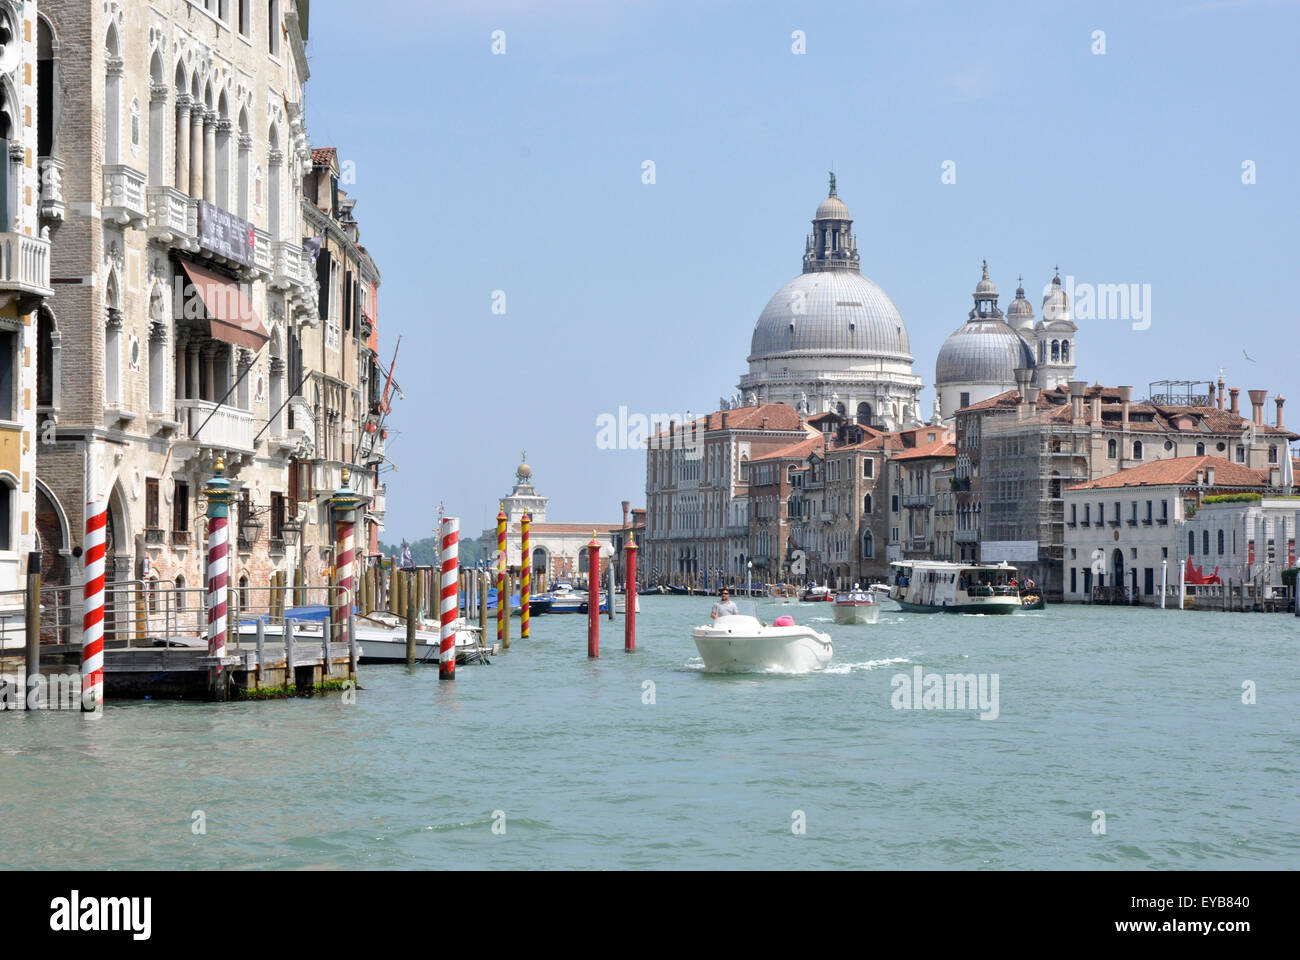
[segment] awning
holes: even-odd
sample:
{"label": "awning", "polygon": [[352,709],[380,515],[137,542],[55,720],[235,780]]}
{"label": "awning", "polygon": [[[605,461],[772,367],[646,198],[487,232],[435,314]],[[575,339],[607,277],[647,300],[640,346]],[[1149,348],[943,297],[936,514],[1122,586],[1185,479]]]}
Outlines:
{"label": "awning", "polygon": [[258,351],[269,339],[269,335],[240,284],[224,276],[190,262],[181,260],[180,264],[204,304],[204,316],[199,322],[207,325],[207,331],[210,336],[224,342]]}

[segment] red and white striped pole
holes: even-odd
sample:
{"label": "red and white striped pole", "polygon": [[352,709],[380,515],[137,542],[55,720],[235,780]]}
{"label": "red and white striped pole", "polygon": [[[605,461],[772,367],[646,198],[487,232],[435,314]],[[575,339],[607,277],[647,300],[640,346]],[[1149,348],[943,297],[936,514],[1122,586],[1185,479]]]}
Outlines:
{"label": "red and white striped pole", "polygon": [[[224,458],[218,457],[214,466],[214,475],[204,492],[208,502],[207,597],[207,636],[209,657],[224,657],[226,653],[228,605],[228,559],[230,483],[224,476]],[[218,698],[224,699],[226,686],[222,683],[224,668],[220,663],[209,668],[209,691]]]}
{"label": "red and white striped pole", "polygon": [[443,517],[441,528],[440,647],[439,679],[455,680],[456,653],[455,648],[456,631],[455,626],[459,611],[458,580],[458,555],[459,519],[454,517]]}
{"label": "red and white striped pole", "polygon": [[334,522],[335,583],[339,589],[331,604],[331,618],[333,625],[333,639],[337,642],[351,639],[347,634],[351,610],[355,600],[354,591],[355,547],[355,520],[357,507],[361,500],[350,488],[350,471],[344,466],[341,476],[341,486],[330,499]]}
{"label": "red and white striped pole", "polygon": [[593,528],[593,536],[586,548],[588,552],[588,575],[589,591],[588,614],[588,658],[599,658],[599,612],[600,566],[599,561],[600,546]]}
{"label": "red and white striped pole", "polygon": [[82,711],[93,712],[102,707],[104,698],[103,679],[103,647],[107,502],[91,502],[86,505],[84,551],[84,608],[81,669],[82,689]]}
{"label": "red and white striped pole", "polygon": [[635,541],[634,534],[629,533],[629,540],[625,547],[625,651],[630,652],[635,651],[636,641],[637,571],[637,556],[638,546]]}

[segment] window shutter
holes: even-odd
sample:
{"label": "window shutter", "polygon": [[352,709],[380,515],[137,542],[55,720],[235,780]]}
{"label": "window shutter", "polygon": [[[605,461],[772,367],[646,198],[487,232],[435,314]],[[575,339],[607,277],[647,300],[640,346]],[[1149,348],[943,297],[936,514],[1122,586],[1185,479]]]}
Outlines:
{"label": "window shutter", "polygon": [[323,320],[329,317],[329,304],[331,280],[331,254],[326,250],[321,250],[317,260],[317,276],[319,293],[318,300],[318,309],[319,317]]}

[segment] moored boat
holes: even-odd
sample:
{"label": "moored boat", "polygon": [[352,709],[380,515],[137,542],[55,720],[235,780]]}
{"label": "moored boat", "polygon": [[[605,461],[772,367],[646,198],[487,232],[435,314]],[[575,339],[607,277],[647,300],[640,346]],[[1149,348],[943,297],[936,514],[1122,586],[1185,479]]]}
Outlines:
{"label": "moored boat", "polygon": [[938,561],[917,560],[894,562],[895,576],[890,595],[905,611],[923,613],[1009,614],[1021,609],[1021,598],[1016,582],[1016,568],[1004,562],[999,564],[967,564]]}
{"label": "moored boat", "polygon": [[722,672],[745,672],[758,671],[807,672],[824,668],[833,656],[833,645],[830,637],[809,627],[796,625],[791,617],[781,617],[771,626],[764,625],[755,617],[744,615],[730,615],[717,618],[710,624],[696,627],[692,634],[697,648],[707,670]]}
{"label": "moored boat", "polygon": [[1041,594],[1034,593],[1021,596],[1021,608],[1025,610],[1043,610],[1046,606],[1045,600]]}

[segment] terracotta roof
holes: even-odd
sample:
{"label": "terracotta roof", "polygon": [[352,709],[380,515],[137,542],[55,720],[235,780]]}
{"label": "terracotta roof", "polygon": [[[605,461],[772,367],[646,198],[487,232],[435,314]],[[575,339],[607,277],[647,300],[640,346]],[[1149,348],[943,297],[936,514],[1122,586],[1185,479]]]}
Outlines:
{"label": "terracotta roof", "polygon": [[891,459],[897,461],[952,457],[956,457],[956,445],[949,441],[939,440],[932,443],[927,443],[894,455]]}
{"label": "terracotta roof", "polygon": [[[538,523],[534,522],[530,526],[530,531],[533,535],[540,533],[565,534],[586,534],[590,535],[593,529],[599,534],[608,534],[614,531],[623,529],[622,523],[585,523],[556,523],[546,522]],[[511,529],[516,531],[520,529],[519,523],[511,524]]]}
{"label": "terracotta roof", "polygon": [[1013,389],[988,399],[960,408],[957,413],[969,412],[1006,406],[1015,406],[1019,401],[1019,394],[1017,390]]}
{"label": "terracotta roof", "polygon": [[823,439],[819,438],[809,438],[804,440],[752,459],[750,464],[765,461],[783,459],[802,459],[823,446]]}
{"label": "terracotta roof", "polygon": [[[797,431],[801,429],[801,420],[796,411],[788,405],[778,403],[736,408],[725,411],[715,411],[703,417],[696,417],[688,424],[681,424],[680,430],[702,430],[706,432],[722,430],[722,417],[726,414],[728,430],[753,430],[764,429],[772,431]],[[667,436],[669,431],[661,429],[654,436]],[[767,422],[765,427],[762,421],[766,416]]]}
{"label": "terracotta roof", "polygon": [[1089,483],[1068,487],[1072,490],[1101,489],[1147,486],[1181,486],[1195,484],[1198,471],[1204,472],[1209,468],[1215,468],[1214,487],[1269,487],[1269,471],[1249,468],[1218,457],[1202,456],[1174,458],[1154,461],[1105,476]]}
{"label": "terracotta roof", "polygon": [[312,148],[312,161],[314,165],[329,166],[337,160],[337,148],[332,147]]}

